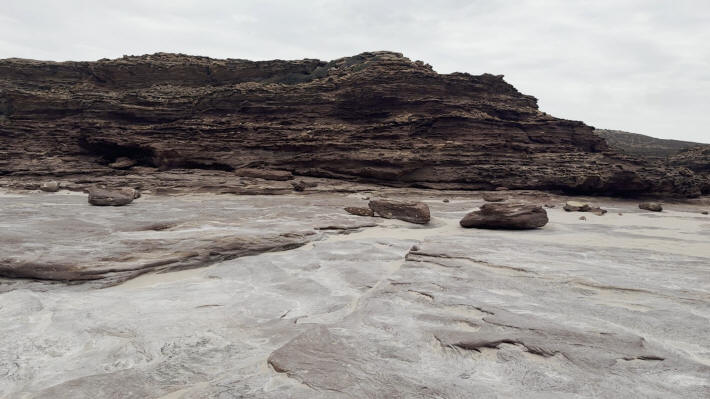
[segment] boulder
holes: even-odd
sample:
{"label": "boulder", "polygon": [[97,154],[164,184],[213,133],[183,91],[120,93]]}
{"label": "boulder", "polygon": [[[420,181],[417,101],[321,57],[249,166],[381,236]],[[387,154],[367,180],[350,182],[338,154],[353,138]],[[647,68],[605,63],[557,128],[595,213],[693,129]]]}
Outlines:
{"label": "boulder", "polygon": [[584,202],[576,201],[567,201],[564,206],[563,209],[568,212],[589,212],[593,213],[598,216],[601,216],[607,213],[608,211],[599,207],[593,206],[588,203]]}
{"label": "boulder", "polygon": [[141,194],[139,190],[132,188],[120,188],[119,191],[133,197],[135,199],[140,198],[141,196]]}
{"label": "boulder", "polygon": [[56,181],[49,181],[51,182],[46,182],[41,184],[39,188],[43,191],[48,192],[56,192],[60,189],[60,184]]}
{"label": "boulder", "polygon": [[390,219],[397,219],[418,224],[427,224],[430,220],[430,211],[428,205],[422,202],[411,202],[395,201],[380,199],[375,200],[371,200],[368,205],[373,212],[379,216]]}
{"label": "boulder", "polygon": [[587,212],[591,210],[592,208],[590,204],[585,202],[575,201],[567,201],[564,206],[563,209],[568,212],[576,211],[583,212]]}
{"label": "boulder", "polygon": [[642,202],[637,206],[641,209],[656,212],[661,212],[663,209],[662,204],[655,202]]}
{"label": "boulder", "polygon": [[507,196],[495,194],[484,194],[482,197],[484,201],[489,202],[501,202],[506,200]]}
{"label": "boulder", "polygon": [[234,171],[237,176],[257,178],[268,180],[285,181],[295,179],[292,173],[288,171],[280,170],[261,169],[251,168],[241,168]]}
{"label": "boulder", "polygon": [[122,206],[130,204],[136,197],[137,190],[130,188],[131,189],[124,188],[116,190],[99,188],[91,188],[89,192],[88,202],[92,205],[99,206]]}
{"label": "boulder", "polygon": [[374,212],[372,209],[363,207],[348,207],[344,208],[344,210],[349,213],[354,215],[361,216],[367,216],[371,217],[374,216]]}
{"label": "boulder", "polygon": [[303,192],[307,186],[305,182],[303,181],[300,181],[296,182],[292,182],[291,185],[293,186],[293,190],[299,192]]}
{"label": "boulder", "polygon": [[137,163],[136,161],[130,158],[124,157],[119,157],[113,162],[108,165],[110,167],[116,169],[128,169],[136,165]]}
{"label": "boulder", "polygon": [[548,221],[547,213],[541,206],[524,204],[506,203],[485,203],[478,211],[474,211],[468,214],[460,221],[460,226],[468,228],[503,229],[511,229],[515,230],[528,229],[534,229],[544,226]]}

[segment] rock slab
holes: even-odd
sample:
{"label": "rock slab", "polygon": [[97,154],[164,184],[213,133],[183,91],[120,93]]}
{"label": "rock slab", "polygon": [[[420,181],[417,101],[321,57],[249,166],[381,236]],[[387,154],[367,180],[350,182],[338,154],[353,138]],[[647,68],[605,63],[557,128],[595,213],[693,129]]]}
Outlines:
{"label": "rock slab", "polygon": [[662,204],[661,204],[657,202],[643,202],[638,205],[640,210],[641,209],[646,210],[654,212],[661,212],[663,209]]}
{"label": "rock slab", "polygon": [[381,217],[389,219],[397,219],[417,224],[427,224],[430,220],[430,211],[428,205],[422,202],[408,202],[379,199],[377,200],[371,200],[368,205],[371,210],[376,214]]}
{"label": "rock slab", "polygon": [[590,212],[595,214],[601,216],[607,213],[608,211],[597,206],[593,206],[589,203],[578,201],[567,201],[564,206],[563,209],[568,212]]}
{"label": "rock slab", "polygon": [[371,217],[375,215],[373,210],[369,208],[359,207],[347,207],[343,209],[349,213],[354,215],[361,216]]}
{"label": "rock slab", "polygon": [[92,205],[99,206],[124,206],[130,204],[139,195],[137,190],[131,189],[112,190],[99,188],[94,188],[89,190],[88,202]]}
{"label": "rock slab", "polygon": [[541,227],[547,224],[548,220],[547,213],[541,206],[522,204],[498,203],[485,203],[478,211],[474,211],[466,215],[460,222],[461,226],[467,228],[502,229],[512,229],[516,230],[533,229]]}

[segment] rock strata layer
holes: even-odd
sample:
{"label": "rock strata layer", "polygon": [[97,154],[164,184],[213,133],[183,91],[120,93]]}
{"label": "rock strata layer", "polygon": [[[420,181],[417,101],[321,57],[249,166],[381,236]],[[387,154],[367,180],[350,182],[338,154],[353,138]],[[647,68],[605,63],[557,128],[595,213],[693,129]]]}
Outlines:
{"label": "rock strata layer", "polygon": [[12,187],[49,175],[62,177],[70,185],[90,178],[95,184],[113,184],[116,176],[150,180],[160,177],[161,188],[173,189],[179,184],[199,186],[200,180],[174,180],[161,173],[171,170],[232,172],[247,169],[281,170],[298,175],[374,182],[387,185],[492,190],[496,188],[562,190],[574,193],[634,194],[655,193],[695,196],[710,188],[707,179],[687,170],[661,166],[615,152],[584,123],[555,118],[539,111],[535,97],[521,94],[499,75],[439,74],[428,65],[391,52],[371,52],[327,62],[317,60],[273,61],[222,60],[173,54],[158,54],[92,62],[47,62],[18,59],[0,60],[0,184]]}
{"label": "rock strata layer", "polygon": [[284,181],[294,179],[293,175],[289,171],[269,170],[249,168],[243,168],[235,171],[235,174],[239,176],[246,177],[258,178],[268,180]]}
{"label": "rock strata layer", "polygon": [[701,188],[703,192],[710,192],[710,145],[699,145],[679,152],[669,158],[669,164],[673,167],[683,169],[687,169],[698,175],[706,177],[705,182],[705,186]]}

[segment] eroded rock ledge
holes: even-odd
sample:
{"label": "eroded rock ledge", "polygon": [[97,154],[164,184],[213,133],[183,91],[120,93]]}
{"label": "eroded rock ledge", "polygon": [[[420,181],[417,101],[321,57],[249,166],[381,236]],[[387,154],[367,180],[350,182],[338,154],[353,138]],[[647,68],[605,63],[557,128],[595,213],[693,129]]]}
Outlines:
{"label": "eroded rock ledge", "polygon": [[[521,94],[499,76],[487,74],[476,76],[463,73],[438,74],[428,65],[391,52],[371,52],[327,62],[317,60],[273,61],[221,60],[172,54],[161,54],[91,62],[46,62],[17,59],[0,60],[0,184],[14,187],[43,176],[61,176],[70,182],[89,179],[106,184],[124,175],[151,180],[165,176],[162,186],[174,184],[168,177],[155,172],[175,169],[230,172],[240,168],[279,170],[299,175],[375,182],[388,185],[466,189],[491,189],[501,186],[516,189],[559,189],[574,193],[601,193],[617,195],[653,193],[695,196],[710,189],[706,177],[699,177],[688,169],[659,166],[616,153],[584,123],[554,118],[538,110],[536,98]],[[199,184],[182,180],[179,184]]]}

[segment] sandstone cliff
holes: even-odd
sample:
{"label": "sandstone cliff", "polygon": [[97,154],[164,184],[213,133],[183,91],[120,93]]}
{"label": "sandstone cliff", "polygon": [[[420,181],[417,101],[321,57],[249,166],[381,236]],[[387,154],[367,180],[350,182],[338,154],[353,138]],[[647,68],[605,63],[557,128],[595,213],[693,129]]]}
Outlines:
{"label": "sandstone cliff", "polygon": [[[503,186],[514,189],[558,189],[573,193],[625,195],[652,193],[698,196],[708,184],[688,170],[656,165],[614,151],[584,123],[555,118],[539,111],[535,97],[524,95],[496,75],[438,74],[427,64],[410,60],[395,52],[373,52],[326,62],[317,60],[273,61],[222,60],[173,54],[158,54],[92,62],[48,62],[14,59],[0,61],[0,183],[10,185],[50,175],[70,180],[92,179],[95,183],[129,173],[148,176],[170,169],[231,171],[238,168],[283,169],[302,175],[374,182],[391,185],[442,188],[487,189]],[[133,172],[108,166],[120,157],[131,158],[136,165]]]}

